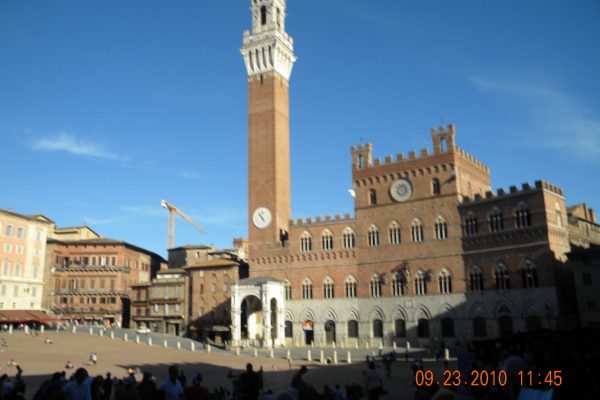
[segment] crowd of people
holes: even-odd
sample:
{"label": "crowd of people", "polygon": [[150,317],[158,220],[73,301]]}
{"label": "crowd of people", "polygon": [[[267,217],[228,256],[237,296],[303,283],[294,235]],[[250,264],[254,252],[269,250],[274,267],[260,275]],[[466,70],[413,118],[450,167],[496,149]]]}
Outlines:
{"label": "crowd of people", "polygon": [[[345,387],[346,394],[339,384],[325,385],[321,392],[303,380],[309,369],[303,365],[295,372],[287,389],[275,395],[272,390],[265,390],[262,366],[257,372],[249,362],[244,372],[235,375],[231,370],[227,376],[232,382],[232,391],[222,387],[210,389],[204,386],[201,372],[195,373],[189,383],[185,373],[175,365],[168,367],[168,378],[159,383],[150,372],[143,372],[141,381],[136,380],[136,370],[130,368],[125,377],[118,379],[108,373],[104,376],[90,376],[86,368],[79,368],[68,378],[65,371],[56,372],[40,386],[33,396],[33,400],[247,400],[358,400],[366,395],[369,400],[378,400],[380,395],[384,393],[382,380],[373,361],[370,361],[364,375],[364,385],[354,383]],[[0,400],[24,400],[25,384],[21,378],[22,370],[17,365],[18,373],[14,380],[9,380],[6,375],[0,377]]]}

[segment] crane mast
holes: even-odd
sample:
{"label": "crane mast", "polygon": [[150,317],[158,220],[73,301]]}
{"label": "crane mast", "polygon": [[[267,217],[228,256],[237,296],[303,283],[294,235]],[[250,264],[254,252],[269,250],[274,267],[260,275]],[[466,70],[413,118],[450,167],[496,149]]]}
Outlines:
{"label": "crane mast", "polygon": [[193,220],[174,205],[169,203],[165,200],[161,200],[160,205],[165,208],[169,211],[168,234],[168,238],[167,249],[170,249],[174,247],[175,221],[175,214],[178,214],[180,216],[202,234],[206,234],[203,228],[196,224]]}

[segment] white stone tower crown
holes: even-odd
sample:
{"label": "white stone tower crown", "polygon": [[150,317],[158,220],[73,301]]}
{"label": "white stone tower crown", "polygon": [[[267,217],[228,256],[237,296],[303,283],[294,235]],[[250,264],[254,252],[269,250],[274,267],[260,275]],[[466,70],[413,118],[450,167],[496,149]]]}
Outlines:
{"label": "white stone tower crown", "polygon": [[293,50],[293,40],[285,31],[285,0],[250,0],[252,15],[252,32],[244,31],[243,36],[243,46],[241,50],[244,60],[247,72],[249,76],[270,72],[277,72],[287,80],[289,80],[293,65],[296,60]]}

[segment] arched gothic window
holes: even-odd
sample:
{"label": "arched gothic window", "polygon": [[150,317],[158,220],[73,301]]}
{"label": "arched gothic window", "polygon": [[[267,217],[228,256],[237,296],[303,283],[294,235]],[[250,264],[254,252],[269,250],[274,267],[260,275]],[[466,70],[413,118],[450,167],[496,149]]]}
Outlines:
{"label": "arched gothic window", "polygon": [[447,239],[448,235],[447,223],[446,222],[443,217],[439,216],[438,216],[436,220],[435,227],[435,236],[437,240],[443,240]]}
{"label": "arched gothic window", "polygon": [[325,231],[324,231],[321,238],[322,240],[322,249],[327,251],[328,250],[332,250],[333,248],[333,237],[331,233],[327,230]]}
{"label": "arched gothic window", "polygon": [[312,299],[313,297],[313,290],[312,292],[313,287],[312,282],[307,278],[305,278],[302,285],[302,298],[305,299]]}
{"label": "arched gothic window", "polygon": [[411,227],[411,231],[412,241],[417,243],[423,241],[423,226],[419,220],[415,219],[412,223]]}
{"label": "arched gothic window", "polygon": [[435,178],[432,181],[432,193],[435,195],[437,195],[441,194],[441,185],[439,179]]}
{"label": "arched gothic window", "polygon": [[499,208],[494,208],[489,218],[490,227],[490,231],[493,232],[499,232],[503,230],[504,229],[504,225],[502,212]]}
{"label": "arched gothic window", "polygon": [[495,284],[497,290],[506,290],[510,289],[510,274],[508,268],[504,264],[500,263],[496,266],[495,277]]}
{"label": "arched gothic window", "polygon": [[376,226],[372,224],[369,228],[368,233],[368,243],[369,247],[378,247],[379,245],[379,232]]}
{"label": "arched gothic window", "polygon": [[478,220],[475,214],[471,212],[469,212],[466,219],[465,220],[465,224],[466,236],[470,236],[478,234]]}
{"label": "arched gothic window", "polygon": [[392,282],[392,292],[394,296],[401,296],[405,294],[406,294],[406,288],[407,280],[405,274],[401,272],[396,272],[394,275]]}
{"label": "arched gothic window", "polygon": [[300,241],[301,247],[301,251],[304,252],[310,252],[312,249],[312,241],[311,236],[308,232],[304,232],[301,236]]}
{"label": "arched gothic window", "polygon": [[450,273],[446,270],[445,269],[441,271],[441,272],[438,279],[439,281],[439,292],[443,294],[448,294],[452,293],[452,279]]}
{"label": "arched gothic window", "polygon": [[323,294],[325,299],[331,299],[335,297],[334,288],[334,283],[333,281],[330,277],[326,277],[323,283]]}
{"label": "arched gothic window", "polygon": [[284,285],[285,299],[287,300],[291,300],[292,298],[292,287],[291,283],[287,280],[284,281]]}
{"label": "arched gothic window", "polygon": [[424,273],[420,271],[415,274],[415,293],[418,295],[423,295],[427,294],[427,286],[426,277]]}
{"label": "arched gothic window", "polygon": [[344,229],[343,236],[343,245],[345,249],[353,249],[355,246],[355,235],[353,231],[348,227]]}
{"label": "arched gothic window", "polygon": [[475,292],[484,290],[483,289],[483,275],[481,270],[478,266],[474,266],[471,271],[469,275],[469,287],[470,291]]}
{"label": "arched gothic window", "polygon": [[371,189],[370,191],[369,189],[369,204],[372,205],[376,205],[377,203],[377,194],[375,189]]}
{"label": "arched gothic window", "polygon": [[346,297],[349,298],[355,298],[357,294],[357,283],[355,279],[351,276],[348,276],[346,280],[345,285],[345,289]]}
{"label": "arched gothic window", "polygon": [[517,208],[515,213],[515,217],[516,227],[519,228],[523,228],[531,226],[531,220],[530,213],[528,207],[524,204],[520,204]]}
{"label": "arched gothic window", "polygon": [[400,244],[401,240],[400,228],[398,224],[395,221],[390,224],[389,233],[389,238],[390,244],[395,245],[396,245]]}
{"label": "arched gothic window", "polygon": [[523,268],[522,273],[523,287],[528,288],[533,288],[538,287],[538,281],[537,272],[534,264],[530,261],[526,261],[525,267]]}
{"label": "arched gothic window", "polygon": [[370,289],[371,297],[380,297],[381,295],[381,279],[378,275],[373,275],[370,282]]}

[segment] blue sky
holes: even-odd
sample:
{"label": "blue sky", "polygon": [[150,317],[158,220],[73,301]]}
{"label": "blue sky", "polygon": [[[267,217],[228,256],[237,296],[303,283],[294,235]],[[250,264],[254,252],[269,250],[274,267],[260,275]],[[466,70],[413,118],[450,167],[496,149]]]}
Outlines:
{"label": "blue sky", "polygon": [[[239,51],[243,30],[250,27],[249,1],[24,1],[0,1],[0,189],[0,206],[24,213],[43,213],[64,227],[86,223],[105,236],[124,240],[166,255],[167,212],[158,205],[162,197],[180,208],[208,231],[203,237],[180,218],[176,225],[176,245],[199,242],[229,247],[233,236],[246,236],[247,161],[246,124],[247,100],[246,74]],[[294,37],[297,59],[291,79],[292,206],[294,218],[352,212],[349,147],[366,140],[373,143],[376,158],[430,146],[429,128],[450,123],[457,124],[457,144],[490,166],[495,189],[542,178],[564,188],[569,205],[585,201],[600,210],[598,174],[600,167],[600,1],[502,1],[288,0],[287,31]]]}

